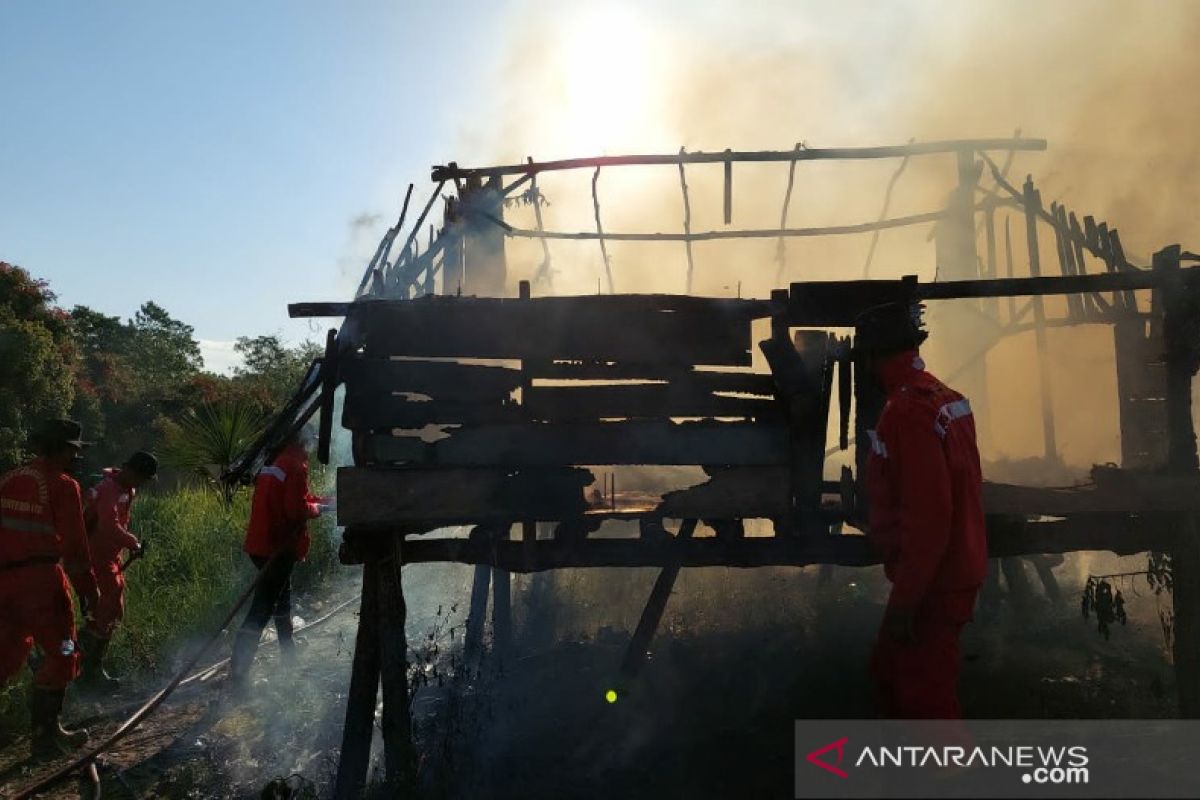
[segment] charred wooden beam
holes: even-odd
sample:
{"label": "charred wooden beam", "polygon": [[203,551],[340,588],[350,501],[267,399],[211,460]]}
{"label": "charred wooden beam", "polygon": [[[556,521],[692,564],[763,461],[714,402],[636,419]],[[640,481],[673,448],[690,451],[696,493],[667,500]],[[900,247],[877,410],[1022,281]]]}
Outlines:
{"label": "charred wooden beam", "polygon": [[343,408],[343,426],[349,429],[360,430],[419,429],[432,424],[470,424],[474,425],[516,423],[527,418],[520,407],[514,403],[489,404],[474,402],[468,394],[437,398],[437,402],[407,398],[403,395],[381,394],[374,395],[357,392],[347,392]]}
{"label": "charred wooden beam", "polygon": [[[640,501],[632,507],[619,504],[616,509],[588,509],[582,490],[594,480],[587,470],[563,468],[343,468],[338,472],[339,525],[429,526],[523,519],[554,520],[573,519],[585,515],[596,518],[657,514],[662,517],[711,519],[782,518],[790,511],[788,467],[742,467],[708,468],[711,476],[706,483],[665,494],[657,505]],[[1200,513],[1200,476],[1133,475],[1107,478],[1102,484],[1074,489],[1054,489],[985,483],[983,498],[986,513],[1023,516],[1122,515],[1191,511]]]}
{"label": "charred wooden beam", "polygon": [[[917,300],[935,300],[978,297],[1007,297],[1088,293],[1153,289],[1163,285],[1164,277],[1150,270],[1129,270],[1115,273],[951,281],[917,284]],[[805,298],[799,301],[793,296],[790,313],[792,325],[846,325],[854,321],[844,309],[848,306],[859,309],[894,299],[901,282],[893,280],[850,281],[813,281],[793,284]],[[628,303],[630,312],[658,306],[658,310],[700,310],[707,304],[713,319],[743,314],[752,319],[770,316],[768,302],[761,300],[727,300],[678,296],[617,295],[602,297],[589,296],[581,297],[537,298],[528,301],[481,298],[456,298],[458,302],[505,303],[557,301],[566,304],[577,302],[599,304],[608,300],[610,313]],[[289,315],[293,317],[338,317],[398,301],[362,300],[354,302],[310,302],[289,304]],[[1180,268],[1179,280],[1190,283],[1200,278],[1200,267]],[[550,355],[547,360],[576,358],[568,354]],[[820,298],[828,298],[831,308],[813,302]],[[636,357],[619,360],[640,361]]]}
{"label": "charred wooden beam", "polygon": [[782,425],[728,422],[696,422],[638,421],[556,424],[518,424],[456,429],[438,442],[427,442],[415,437],[401,437],[384,434],[366,437],[362,454],[372,463],[423,463],[445,467],[486,467],[502,464],[514,467],[551,467],[565,465],[619,465],[642,464],[669,465],[783,465],[788,462],[787,431]]}
{"label": "charred wooden beam", "polygon": [[339,525],[394,525],[408,521],[418,524],[425,523],[467,524],[486,521],[504,521],[521,518],[561,519],[578,517],[587,511],[582,489],[594,480],[588,471],[568,468],[514,470],[510,468],[425,470],[411,469],[343,468],[338,471]]}
{"label": "charred wooden beam", "polygon": [[771,396],[748,397],[718,394],[680,382],[599,386],[532,386],[522,401],[522,407],[528,418],[550,421],[583,420],[614,418],[664,419],[674,417],[719,417],[770,418],[779,416],[779,409]]}
{"label": "charred wooden beam", "polygon": [[596,240],[602,244],[606,241],[663,242],[683,242],[687,243],[722,240],[776,238],[803,238],[867,233],[936,222],[946,217],[948,212],[940,210],[875,221],[818,227],[717,230],[693,232],[689,231],[672,233],[664,232],[550,231],[519,228],[508,225],[503,226],[504,234],[511,237],[546,240]]}
{"label": "charred wooden beam", "polygon": [[566,359],[750,366],[751,320],[767,314],[765,302],[655,296],[590,296],[522,299],[425,297],[418,301],[365,302],[356,304],[352,314],[362,327],[366,356],[374,358],[396,355],[426,357],[515,359],[541,361]]}
{"label": "charred wooden beam", "polygon": [[[681,568],[680,563],[672,563],[664,566],[656,580],[633,635],[626,650],[620,669],[618,690],[623,694],[629,683],[636,677],[645,661],[650,643],[657,630]],[[679,541],[692,539],[698,521],[694,519],[684,520],[678,533],[675,538]]]}
{"label": "charred wooden beam", "polygon": [[378,393],[407,392],[439,397],[449,395],[468,394],[478,402],[501,402],[521,385],[521,371],[508,367],[406,359],[402,360],[390,359],[346,358],[340,362],[340,374],[350,393]]}
{"label": "charred wooden beam", "polygon": [[[450,562],[499,566],[513,572],[533,572],[551,569],[598,567],[663,567],[676,563],[683,567],[719,566],[741,568],[822,564],[869,566],[880,562],[865,536],[843,535],[815,539],[770,537],[678,539],[589,539],[573,542],[555,541],[479,543],[464,539],[428,539],[405,543],[405,563]],[[993,557],[1084,551],[1109,551],[1124,555],[1169,547],[1175,538],[1161,517],[1151,520],[1128,515],[1092,515],[1048,522],[1024,523],[1006,518],[989,517],[989,555]]]}
{"label": "charred wooden beam", "polygon": [[437,181],[463,179],[472,176],[515,175],[583,168],[642,165],[668,165],[736,162],[779,162],[817,160],[848,160],[894,158],[956,152],[966,149],[978,151],[1001,150],[1041,151],[1046,149],[1047,141],[1040,139],[1005,138],[939,141],[893,146],[849,148],[808,148],[780,151],[758,151],[686,152],[664,155],[602,156],[479,168],[461,168],[454,164],[433,167],[432,178]]}
{"label": "charred wooden beam", "polygon": [[531,378],[536,381],[622,381],[626,380],[665,381],[688,387],[690,391],[726,392],[770,396],[773,390],[773,381],[769,373],[727,370],[699,370],[686,365],[622,362],[556,360],[551,362],[531,363],[526,368]]}

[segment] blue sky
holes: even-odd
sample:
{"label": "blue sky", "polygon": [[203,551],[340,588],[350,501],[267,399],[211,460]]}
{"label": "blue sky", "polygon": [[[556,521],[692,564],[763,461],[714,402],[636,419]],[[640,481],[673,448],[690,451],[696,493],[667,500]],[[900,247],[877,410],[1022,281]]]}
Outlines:
{"label": "blue sky", "polygon": [[[1163,240],[1194,231],[1191,129],[1200,107],[1180,76],[1195,72],[1195,4],[1156,3],[1154,15],[1091,14],[1093,0],[881,3],[870,0],[325,0],[177,3],[126,2],[0,2],[0,257],[50,281],[64,306],[83,304],[127,318],[148,298],[194,326],[214,369],[229,365],[229,344],[236,336],[279,332],[292,342],[324,333],[285,316],[288,301],[348,298],[378,238],[396,215],[409,181],[419,205],[431,189],[429,166],[454,159],[464,164],[635,151],[702,149],[889,144],[908,140],[1008,135],[1016,128],[1051,141],[1050,153],[1023,158],[1015,169],[1037,173],[1045,196],[1122,223],[1131,252],[1148,253]],[[811,212],[852,223],[874,215],[891,167],[863,188],[814,167],[803,174],[808,198],[792,208],[798,225]],[[585,193],[558,190],[547,214],[550,227],[590,227],[592,211]],[[912,194],[915,212],[940,201],[953,174],[939,175],[928,197],[911,169],[897,203]],[[556,257],[593,284],[598,256],[591,247],[578,259],[566,251]],[[743,171],[736,182],[740,225],[756,202],[756,186]],[[765,177],[762,205],[774,219],[782,185],[776,173]],[[805,263],[838,266],[844,257],[809,244]],[[925,263],[890,244],[882,253],[906,270]],[[640,218],[614,221],[632,229],[659,223]],[[734,284],[717,270],[706,291]],[[626,258],[624,287],[639,267]],[[697,194],[697,213],[713,209]],[[581,219],[566,216],[581,201]],[[669,205],[670,226],[681,212]]]}
{"label": "blue sky", "polygon": [[492,35],[501,7],[486,2],[275,2],[176,4],[126,3],[13,3],[0,6],[0,107],[4,121],[0,144],[0,257],[50,281],[64,306],[80,304],[128,317],[143,300],[153,299],[193,326],[202,340],[227,341],[240,335],[279,332],[294,341],[308,335],[307,323],[285,319],[287,301],[344,297],[362,269],[361,254],[389,223],[384,217],[356,229],[351,221],[365,214],[395,215],[409,180],[428,192],[428,165],[453,157],[456,105],[444,99],[471,95],[498,42]]}

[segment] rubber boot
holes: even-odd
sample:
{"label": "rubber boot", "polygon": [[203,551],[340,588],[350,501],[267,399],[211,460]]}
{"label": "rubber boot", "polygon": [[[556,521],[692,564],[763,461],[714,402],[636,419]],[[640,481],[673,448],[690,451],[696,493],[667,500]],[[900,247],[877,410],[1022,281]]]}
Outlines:
{"label": "rubber boot", "polygon": [[244,696],[248,687],[249,671],[254,659],[255,652],[261,635],[259,631],[243,628],[238,633],[235,639],[230,660],[229,671],[229,686],[234,695]]}
{"label": "rubber boot", "polygon": [[78,682],[81,689],[88,692],[113,692],[120,688],[120,681],[107,674],[103,666],[103,661],[111,640],[107,638],[102,638],[90,631],[85,630],[80,637],[80,645],[82,652],[82,673]]}
{"label": "rubber boot", "polygon": [[88,732],[83,729],[66,729],[61,724],[61,714],[65,693],[64,689],[57,690],[34,687],[31,694],[30,704],[31,716],[31,761],[42,761],[54,759],[68,754],[88,741]]}
{"label": "rubber boot", "polygon": [[275,615],[274,620],[281,657],[281,662],[289,669],[294,668],[297,664],[296,646],[291,614]]}

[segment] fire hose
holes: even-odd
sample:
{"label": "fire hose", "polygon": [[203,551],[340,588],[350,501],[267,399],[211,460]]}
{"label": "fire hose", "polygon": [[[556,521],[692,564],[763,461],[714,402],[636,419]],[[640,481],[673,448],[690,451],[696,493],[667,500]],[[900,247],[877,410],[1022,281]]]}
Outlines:
{"label": "fire hose", "polygon": [[11,800],[25,800],[48,788],[77,770],[85,769],[94,764],[94,760],[131,732],[157,709],[195,667],[201,658],[216,641],[238,612],[250,598],[267,573],[267,569],[278,557],[278,553],[269,560],[248,585],[227,613],[217,630],[202,644],[164,688],[157,693],[98,745],[34,784],[17,793]]}

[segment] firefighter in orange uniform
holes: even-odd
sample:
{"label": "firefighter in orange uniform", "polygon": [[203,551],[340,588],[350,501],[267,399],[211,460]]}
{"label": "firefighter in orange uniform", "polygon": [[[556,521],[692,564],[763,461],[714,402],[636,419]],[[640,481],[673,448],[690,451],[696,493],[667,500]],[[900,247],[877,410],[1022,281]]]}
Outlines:
{"label": "firefighter in orange uniform", "polygon": [[305,560],[310,544],[307,522],[329,508],[324,499],[311,494],[308,482],[308,456],[303,437],[296,432],[270,465],[262,468],[257,475],[244,549],[259,570],[267,570],[257,587],[249,609],[235,641],[230,664],[231,684],[235,691],[244,690],[256,647],[266,623],[273,617],[281,649],[286,659],[294,657],[290,581],[295,562]]}
{"label": "firefighter in orange uniform", "polygon": [[959,638],[963,625],[972,619],[975,600],[986,574],[987,542],[981,498],[982,478],[973,417],[968,401],[927,372],[917,350],[926,337],[909,305],[894,303],[867,310],[856,322],[856,350],[862,366],[874,373],[887,397],[874,430],[868,431],[871,449],[866,472],[870,538],[882,557],[892,588],[871,663],[884,714],[892,718],[960,718],[957,691],[959,668]]}
{"label": "firefighter in orange uniform", "polygon": [[31,692],[31,747],[34,760],[56,757],[87,741],[87,731],[63,729],[60,719],[66,688],[79,672],[73,604],[68,586],[68,575],[86,615],[98,606],[98,592],[85,531],[79,483],[68,473],[79,460],[83,446],[81,426],[72,420],[47,420],[32,438],[36,459],[0,477],[0,681],[6,684],[18,674],[35,642],[42,654]]}
{"label": "firefighter in orange uniform", "polygon": [[125,550],[141,554],[143,544],[129,531],[131,507],[139,488],[157,476],[158,460],[150,453],[139,451],[132,454],[120,469],[105,469],[103,478],[86,493],[85,516],[93,567],[99,585],[100,601],[80,638],[82,665],[80,685],[92,689],[116,690],[120,682],[108,675],[103,666],[103,661],[116,626],[124,616],[125,579],[121,563],[121,553]]}

